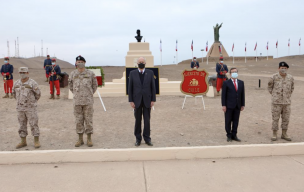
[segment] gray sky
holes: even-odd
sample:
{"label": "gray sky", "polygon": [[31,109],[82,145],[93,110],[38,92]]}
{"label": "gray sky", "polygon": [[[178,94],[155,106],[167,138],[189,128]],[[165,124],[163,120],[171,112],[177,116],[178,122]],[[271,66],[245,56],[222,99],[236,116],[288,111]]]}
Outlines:
{"label": "gray sky", "polygon": [[[207,40],[210,48],[214,40],[213,33],[213,27],[217,23],[224,22],[220,32],[220,38],[229,55],[233,56],[231,50],[233,42],[235,47],[235,56],[244,56],[244,46],[247,41],[247,56],[255,56],[254,45],[258,43],[258,54],[267,55],[266,45],[269,40],[269,55],[276,55],[275,42],[279,40],[279,57],[288,55],[288,38],[291,42],[290,51],[291,55],[299,54],[299,41],[300,37],[304,38],[303,10],[304,0],[194,0],[190,1],[176,0],[155,0],[151,1],[137,0],[106,0],[25,0],[0,0],[2,10],[0,14],[1,23],[0,40],[0,57],[7,56],[7,40],[10,40],[10,52],[11,56],[15,54],[14,41],[19,36],[20,56],[33,57],[35,44],[37,56],[41,50],[41,40],[44,40],[44,56],[47,46],[51,56],[55,55],[59,58],[74,63],[76,56],[81,55],[85,57],[88,65],[124,65],[129,42],[135,42],[136,29],[140,29],[144,39],[150,43],[150,49],[154,57],[155,65],[160,64],[159,43],[162,39],[163,59],[163,64],[172,64],[175,56],[175,43],[178,39],[178,54],[179,61],[191,58],[191,41],[194,41],[194,56],[201,57],[202,53],[200,49],[205,49]],[[304,54],[304,47],[300,53]]]}

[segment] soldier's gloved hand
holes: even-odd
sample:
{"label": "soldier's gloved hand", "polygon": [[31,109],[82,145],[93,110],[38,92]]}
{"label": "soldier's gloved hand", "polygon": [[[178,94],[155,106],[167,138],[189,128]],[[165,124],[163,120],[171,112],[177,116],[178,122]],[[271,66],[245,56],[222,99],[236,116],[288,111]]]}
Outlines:
{"label": "soldier's gloved hand", "polygon": [[9,76],[11,74],[8,72],[7,71],[6,76]]}

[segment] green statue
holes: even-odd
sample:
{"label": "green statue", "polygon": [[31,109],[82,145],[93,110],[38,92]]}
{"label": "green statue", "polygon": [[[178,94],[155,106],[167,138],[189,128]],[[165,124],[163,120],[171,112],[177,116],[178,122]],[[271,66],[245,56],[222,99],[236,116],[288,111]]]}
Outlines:
{"label": "green statue", "polygon": [[215,42],[219,42],[219,37],[220,37],[219,33],[219,29],[220,29],[223,23],[222,22],[219,26],[218,24],[218,22],[214,28],[213,26],[214,30],[214,38]]}

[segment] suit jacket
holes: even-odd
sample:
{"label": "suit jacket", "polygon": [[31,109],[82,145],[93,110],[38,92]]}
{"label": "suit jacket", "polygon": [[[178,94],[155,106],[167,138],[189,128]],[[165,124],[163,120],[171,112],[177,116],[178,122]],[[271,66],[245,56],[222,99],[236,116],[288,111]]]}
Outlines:
{"label": "suit jacket", "polygon": [[151,104],[151,101],[156,101],[156,92],[154,76],[154,72],[148,69],[145,69],[144,76],[144,80],[142,84],[141,82],[138,69],[131,71],[129,77],[129,84],[128,88],[129,102],[134,102],[136,108],[139,108],[143,99],[144,104],[146,108],[150,108]]}
{"label": "suit jacket", "polygon": [[222,106],[226,106],[228,108],[232,108],[232,109],[236,108],[236,107],[240,109],[243,106],[245,106],[245,91],[244,82],[241,80],[237,79],[238,87],[237,92],[235,89],[233,81],[230,79],[228,80],[223,82],[222,91]]}
{"label": "suit jacket", "polygon": [[199,63],[200,62],[196,61],[196,64],[193,60],[191,63],[191,68],[194,68],[195,67],[195,63],[196,65],[196,67],[199,68]]}

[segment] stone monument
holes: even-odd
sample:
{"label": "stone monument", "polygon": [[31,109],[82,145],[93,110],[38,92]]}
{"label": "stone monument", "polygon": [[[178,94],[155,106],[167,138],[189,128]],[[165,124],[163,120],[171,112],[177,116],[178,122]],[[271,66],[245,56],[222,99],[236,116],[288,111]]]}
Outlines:
{"label": "stone monument", "polygon": [[[219,34],[219,30],[222,26],[223,23],[220,24],[220,26],[217,22],[216,26],[213,27],[214,31],[214,42],[210,48],[207,54],[207,57],[211,57],[218,58],[221,56],[225,57],[229,57],[229,56],[223,45],[219,40],[220,36]],[[221,47],[221,51],[220,53],[220,48],[218,47]]]}

